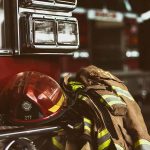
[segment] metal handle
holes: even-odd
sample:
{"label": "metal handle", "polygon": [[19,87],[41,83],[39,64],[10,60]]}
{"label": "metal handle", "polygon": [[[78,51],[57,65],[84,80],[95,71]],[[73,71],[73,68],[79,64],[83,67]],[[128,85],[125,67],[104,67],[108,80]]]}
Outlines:
{"label": "metal handle", "polygon": [[16,131],[8,131],[4,133],[0,133],[0,141],[1,139],[14,138],[24,136],[34,135],[37,134],[46,133],[55,134],[63,128],[59,126],[52,126],[50,127],[44,127],[36,128],[26,129],[22,130],[20,128],[18,132],[18,130]]}

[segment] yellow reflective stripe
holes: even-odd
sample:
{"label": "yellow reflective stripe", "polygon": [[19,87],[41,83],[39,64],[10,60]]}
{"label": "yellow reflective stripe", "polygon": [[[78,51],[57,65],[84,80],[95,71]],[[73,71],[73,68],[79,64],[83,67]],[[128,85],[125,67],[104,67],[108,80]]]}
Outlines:
{"label": "yellow reflective stripe", "polygon": [[110,145],[111,141],[111,139],[109,139],[103,143],[102,144],[98,146],[98,150],[103,150]]}
{"label": "yellow reflective stripe", "polygon": [[145,144],[150,146],[150,142],[144,139],[141,139],[137,141],[134,146],[135,148],[141,145],[144,145]]}
{"label": "yellow reflective stripe", "polygon": [[86,126],[84,126],[84,130],[88,130],[90,133],[91,131],[90,127]]}
{"label": "yellow reflective stripe", "polygon": [[54,146],[55,146],[60,150],[64,150],[64,146],[55,138],[57,137],[52,137],[52,142]]}
{"label": "yellow reflective stripe", "polygon": [[103,104],[104,100],[102,97],[100,100]]}
{"label": "yellow reflective stripe", "polygon": [[78,95],[78,98],[81,99],[82,99],[82,96],[84,95]]}
{"label": "yellow reflective stripe", "polygon": [[75,91],[78,89],[84,87],[81,85],[72,85],[72,90]]}
{"label": "yellow reflective stripe", "polygon": [[97,136],[98,137],[97,141],[98,139],[98,143],[99,147],[98,145],[98,150],[102,150],[110,146],[111,140],[111,138],[108,130],[106,129],[102,130],[101,132],[99,132]]}
{"label": "yellow reflective stripe", "polygon": [[91,124],[91,120],[87,119],[89,118],[84,118],[84,122],[86,122],[90,124]]}
{"label": "yellow reflective stripe", "polygon": [[91,127],[90,129],[91,125],[91,120],[87,118],[84,117],[83,119],[84,121],[84,129],[85,131],[88,130],[86,131],[91,132]]}
{"label": "yellow reflective stripe", "polygon": [[82,95],[78,95],[78,98],[82,100],[86,100],[87,98],[87,97]]}
{"label": "yellow reflective stripe", "polygon": [[54,113],[55,112],[61,107],[63,102],[64,102],[64,96],[62,95],[60,99],[57,103],[58,104],[56,104],[52,107],[49,109],[47,110]]}
{"label": "yellow reflective stripe", "polygon": [[125,149],[118,144],[115,144],[115,145],[117,149],[118,150],[123,150]]}
{"label": "yellow reflective stripe", "polygon": [[109,133],[107,129],[106,129],[102,130],[102,131],[98,133],[98,138],[100,138],[104,136],[108,133]]}
{"label": "yellow reflective stripe", "polygon": [[114,86],[111,87],[116,91],[119,96],[124,96],[128,98],[129,98],[129,99],[134,101],[134,99],[130,93],[126,90],[123,90],[122,88]]}
{"label": "yellow reflective stripe", "polygon": [[85,86],[79,82],[74,81],[70,81],[69,83],[72,88],[73,91],[75,91],[80,88],[83,88]]}
{"label": "yellow reflective stripe", "polygon": [[70,81],[69,84],[78,84],[82,85],[82,83],[77,81]]}

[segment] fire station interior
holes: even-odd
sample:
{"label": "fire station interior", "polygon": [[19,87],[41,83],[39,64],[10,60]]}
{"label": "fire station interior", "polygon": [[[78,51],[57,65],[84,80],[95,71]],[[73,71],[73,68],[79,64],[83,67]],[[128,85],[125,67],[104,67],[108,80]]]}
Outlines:
{"label": "fire station interior", "polygon": [[78,0],[76,5],[76,0],[57,0],[53,2],[55,0],[40,0],[29,0],[29,2],[25,0],[0,0],[0,91],[2,90],[12,76],[20,72],[27,71],[36,71],[44,73],[54,78],[57,82],[61,84],[62,78],[69,73],[73,76],[75,76],[77,71],[81,68],[92,64],[105,70],[109,71],[123,81],[139,105],[143,114],[147,126],[150,133],[150,0]]}

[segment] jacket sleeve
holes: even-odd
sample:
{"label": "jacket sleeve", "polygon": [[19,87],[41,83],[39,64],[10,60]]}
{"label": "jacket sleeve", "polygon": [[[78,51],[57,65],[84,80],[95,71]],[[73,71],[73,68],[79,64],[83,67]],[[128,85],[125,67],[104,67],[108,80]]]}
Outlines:
{"label": "jacket sleeve", "polygon": [[126,127],[126,128],[129,132],[133,138],[134,144],[134,149],[137,150],[150,150],[150,137],[148,133],[147,128],[144,121],[141,111],[138,105],[135,101],[129,101],[125,99],[126,103],[128,107],[128,111],[126,117],[124,119],[124,123]]}
{"label": "jacket sleeve", "polygon": [[134,147],[135,150],[150,150],[150,137],[148,133],[148,132],[143,116],[141,112],[141,110],[139,106],[130,93],[127,88],[123,83],[119,83],[114,81],[107,81],[108,84],[112,85],[112,90],[114,90],[118,96],[120,96],[122,100],[126,103],[127,107],[127,112],[125,116],[124,118],[123,116],[124,125],[128,132],[131,136],[134,143],[133,147]]}

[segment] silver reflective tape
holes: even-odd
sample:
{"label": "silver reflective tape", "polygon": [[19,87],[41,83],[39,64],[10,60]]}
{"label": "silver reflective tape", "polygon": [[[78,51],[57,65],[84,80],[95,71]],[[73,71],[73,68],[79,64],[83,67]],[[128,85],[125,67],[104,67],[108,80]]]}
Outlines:
{"label": "silver reflective tape", "polygon": [[115,144],[115,146],[117,149],[118,150],[123,150],[125,149],[118,144]]}
{"label": "silver reflective tape", "polygon": [[135,150],[150,150],[150,142],[144,139],[141,139],[137,141],[134,146],[135,148]]}
{"label": "silver reflective tape", "polygon": [[114,86],[111,87],[116,91],[116,93],[120,96],[124,96],[133,101],[134,101],[134,99],[131,94],[127,91],[122,89],[122,88]]}
{"label": "silver reflective tape", "polygon": [[126,105],[122,100],[120,97],[113,95],[103,95],[102,97],[106,102],[109,106],[111,106],[115,104],[119,104]]}

